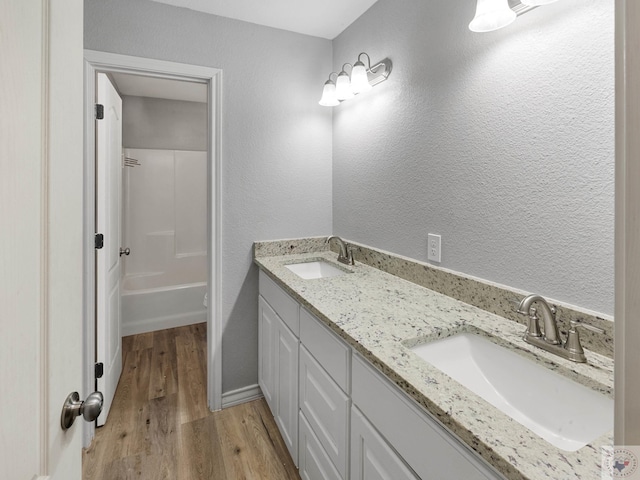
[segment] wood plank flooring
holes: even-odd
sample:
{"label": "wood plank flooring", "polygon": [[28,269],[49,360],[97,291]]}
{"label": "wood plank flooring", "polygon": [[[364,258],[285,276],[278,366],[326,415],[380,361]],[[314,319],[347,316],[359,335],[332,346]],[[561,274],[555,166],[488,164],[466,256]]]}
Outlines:
{"label": "wood plank flooring", "polygon": [[83,454],[83,480],[296,480],[300,478],[264,399],[254,401],[213,413],[208,410],[206,402],[206,323],[137,335],[123,338],[123,371],[106,425],[98,429],[92,444]]}

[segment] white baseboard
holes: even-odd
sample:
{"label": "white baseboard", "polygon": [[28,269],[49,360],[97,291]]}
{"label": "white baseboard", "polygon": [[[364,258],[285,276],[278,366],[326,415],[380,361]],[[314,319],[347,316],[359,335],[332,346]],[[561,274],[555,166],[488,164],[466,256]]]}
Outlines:
{"label": "white baseboard", "polygon": [[258,384],[255,384],[228,392],[222,394],[222,409],[229,407],[251,401],[263,397],[263,394]]}
{"label": "white baseboard", "polygon": [[207,321],[207,313],[205,309],[201,311],[192,313],[147,319],[139,321],[123,323],[121,329],[123,337],[137,334],[178,327],[199,323],[203,323]]}

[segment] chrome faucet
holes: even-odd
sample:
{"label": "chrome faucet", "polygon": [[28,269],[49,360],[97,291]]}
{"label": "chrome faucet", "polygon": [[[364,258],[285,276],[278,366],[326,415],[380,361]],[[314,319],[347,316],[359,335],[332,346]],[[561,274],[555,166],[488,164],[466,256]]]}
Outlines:
{"label": "chrome faucet", "polygon": [[355,261],[354,261],[352,249],[348,248],[346,244],[339,236],[332,235],[327,238],[326,243],[329,244],[331,240],[335,240],[339,243],[340,252],[338,256],[338,261],[344,264],[351,265],[355,265]]}
{"label": "chrome faucet", "polygon": [[[605,333],[600,328],[574,320],[570,321],[571,327],[567,335],[567,340],[563,343],[560,338],[556,318],[557,309],[554,305],[550,306],[542,296],[536,294],[532,294],[525,297],[518,306],[517,313],[529,316],[528,326],[524,336],[524,341],[538,347],[572,361],[582,363],[586,363],[586,357],[582,348],[577,327],[580,326],[597,333]],[[541,311],[545,331],[541,334],[539,323],[538,310],[531,305],[536,302]]]}
{"label": "chrome faucet", "polygon": [[555,316],[557,311],[555,306],[550,306],[542,296],[535,294],[531,294],[524,298],[520,303],[517,313],[530,316],[529,327],[526,333],[528,336],[541,337],[538,325],[538,319],[536,315],[537,310],[532,308],[532,303],[537,302],[541,309],[544,325],[544,339],[548,344],[555,345],[561,344],[560,340]]}

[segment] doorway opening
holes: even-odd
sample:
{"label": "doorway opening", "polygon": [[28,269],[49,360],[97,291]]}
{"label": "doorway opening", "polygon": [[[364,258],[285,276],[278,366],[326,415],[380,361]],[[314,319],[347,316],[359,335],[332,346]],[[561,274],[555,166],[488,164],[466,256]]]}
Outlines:
{"label": "doorway opening", "polygon": [[[96,160],[99,155],[95,131],[97,79],[106,76],[125,99],[122,160],[123,164],[123,188],[119,203],[123,205],[124,221],[118,221],[124,233],[117,257],[124,268],[119,276],[122,305],[116,307],[124,312],[123,323],[118,325],[117,343],[122,336],[205,321],[207,325],[207,403],[210,410],[221,410],[220,244],[220,115],[221,70],[210,68],[85,50],[85,191],[84,308],[85,314],[84,387],[86,392],[93,391],[96,381],[95,359],[104,341],[102,329],[95,326],[96,304],[100,295],[96,293],[96,275],[101,273],[95,262],[95,230],[100,205],[95,201],[100,182],[96,182]],[[150,122],[162,126],[163,118],[151,118],[148,110],[182,108],[198,116],[200,111],[206,126],[197,136],[189,126],[180,136],[182,142],[161,144],[166,135],[144,142],[145,129]],[[95,433],[93,424],[86,424],[83,446],[88,447]],[[158,309],[164,300],[166,306]]]}

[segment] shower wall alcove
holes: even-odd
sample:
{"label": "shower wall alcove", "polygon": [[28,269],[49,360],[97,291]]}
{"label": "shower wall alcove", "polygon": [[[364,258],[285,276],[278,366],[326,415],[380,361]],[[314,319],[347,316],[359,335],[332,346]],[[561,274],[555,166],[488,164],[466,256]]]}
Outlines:
{"label": "shower wall alcove", "polygon": [[206,321],[205,294],[207,290],[207,245],[206,198],[207,192],[206,103],[154,98],[123,96],[123,131],[124,163],[122,197],[122,246],[130,249],[130,254],[122,257],[121,301],[122,311],[122,332],[124,336]]}

